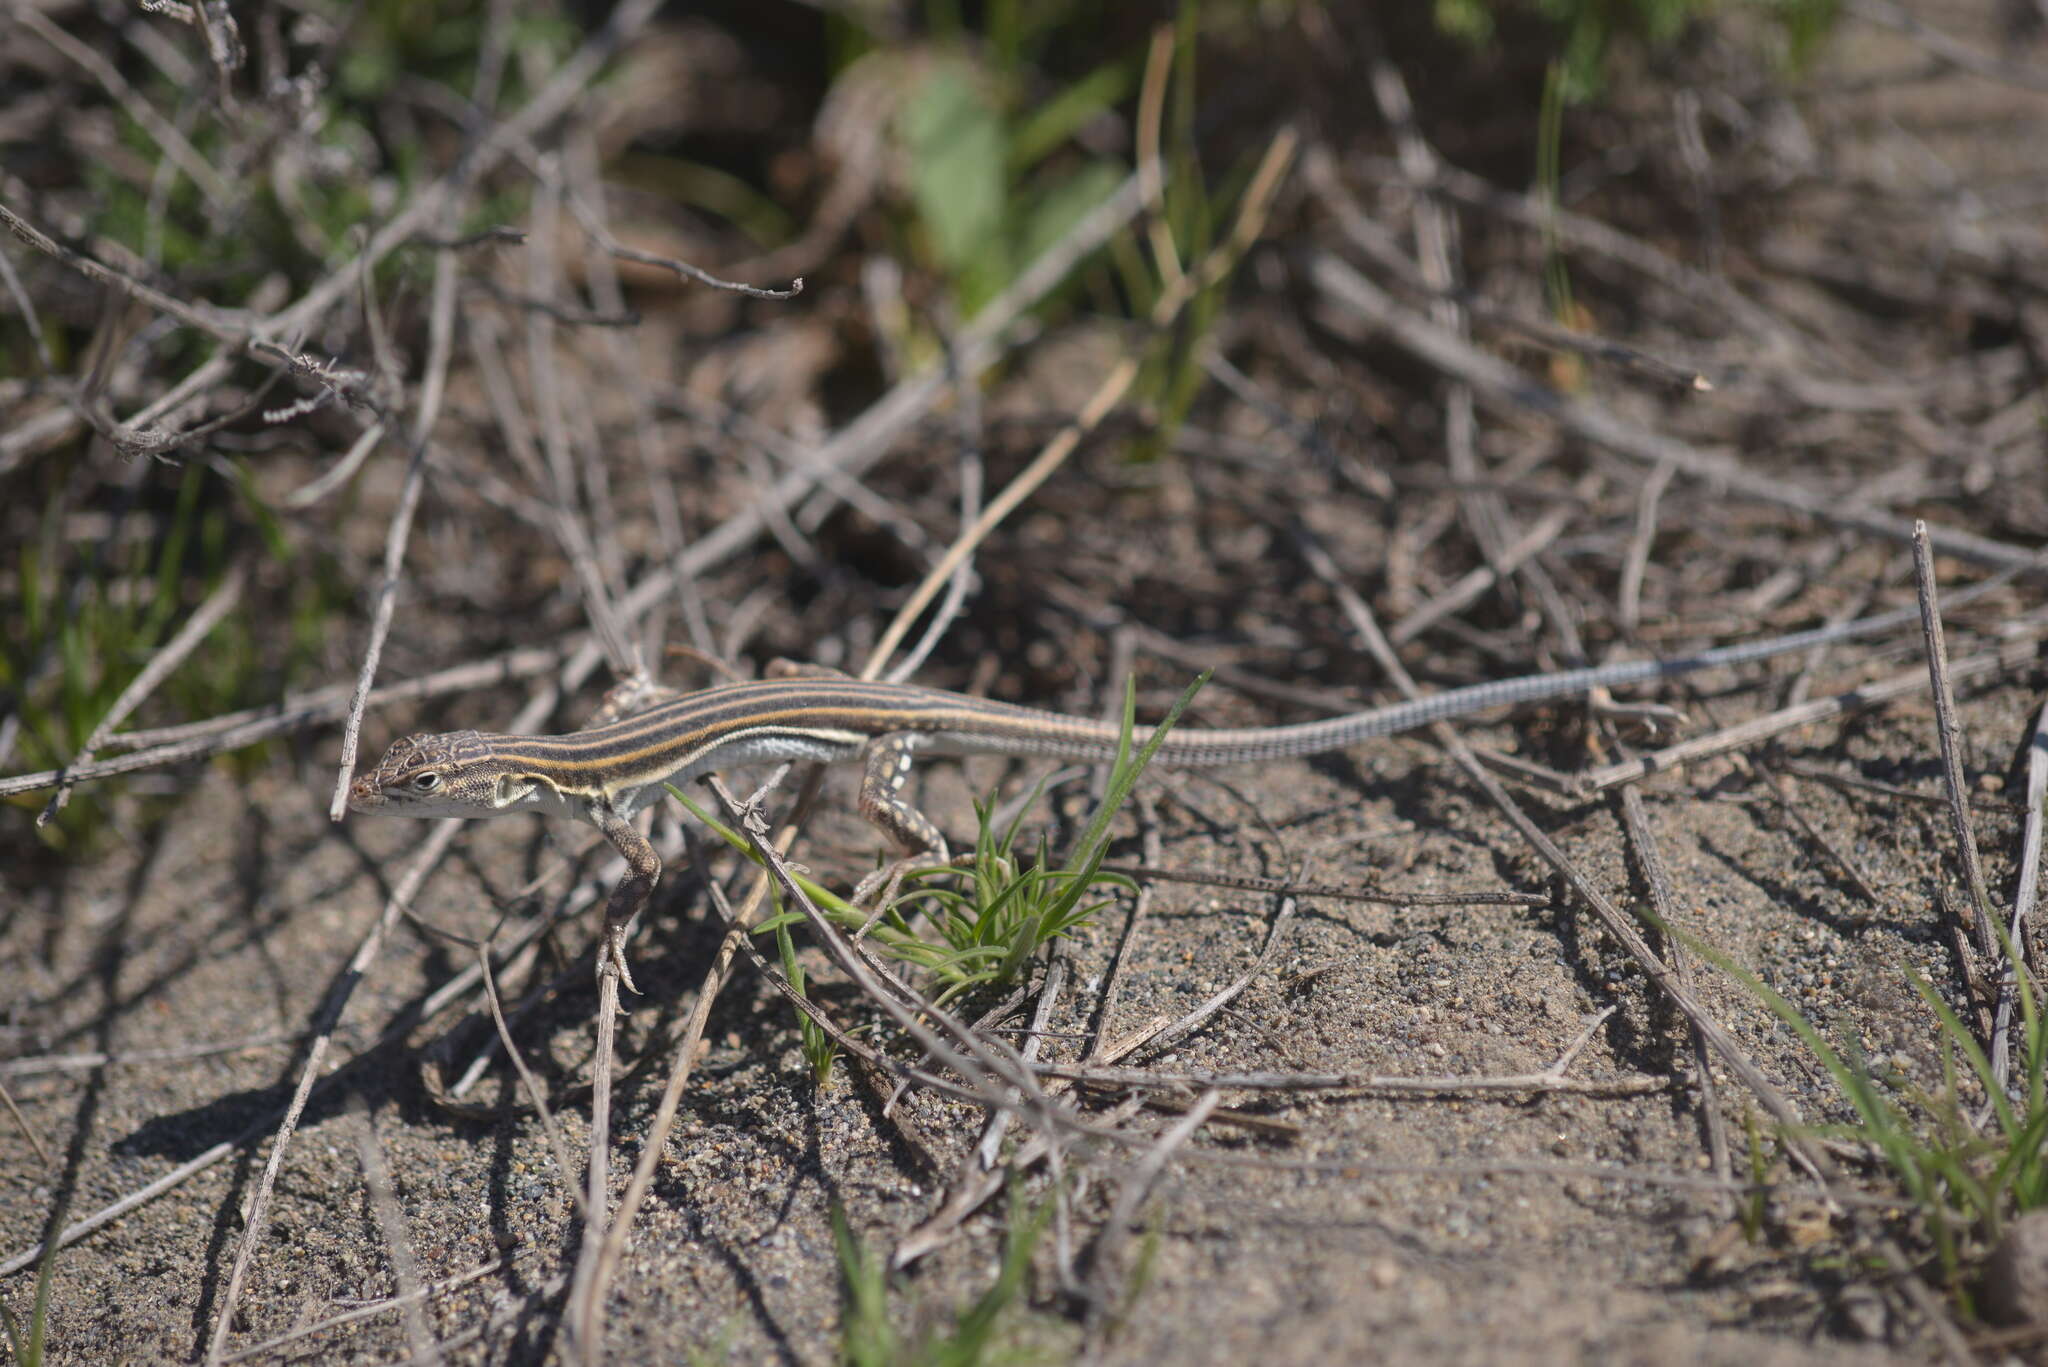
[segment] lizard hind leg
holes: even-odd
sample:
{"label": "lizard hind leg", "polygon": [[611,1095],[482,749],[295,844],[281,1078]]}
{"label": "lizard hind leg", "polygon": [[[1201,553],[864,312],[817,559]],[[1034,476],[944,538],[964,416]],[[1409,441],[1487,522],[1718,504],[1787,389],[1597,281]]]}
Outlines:
{"label": "lizard hind leg", "polygon": [[857,804],[862,817],[891,839],[905,854],[863,878],[853,893],[854,905],[875,908],[868,925],[895,899],[907,871],[921,864],[947,861],[950,857],[946,840],[933,822],[900,796],[913,760],[915,736],[904,732],[877,736],[866,745],[864,771]]}
{"label": "lizard hind leg", "polygon": [[848,680],[853,677],[845,671],[827,665],[795,660],[778,656],[767,662],[762,671],[762,678],[767,679],[815,678]]}
{"label": "lizard hind leg", "polygon": [[628,718],[657,705],[686,696],[684,692],[655,682],[651,675],[642,673],[623,678],[606,692],[599,705],[581,729],[588,730]]}

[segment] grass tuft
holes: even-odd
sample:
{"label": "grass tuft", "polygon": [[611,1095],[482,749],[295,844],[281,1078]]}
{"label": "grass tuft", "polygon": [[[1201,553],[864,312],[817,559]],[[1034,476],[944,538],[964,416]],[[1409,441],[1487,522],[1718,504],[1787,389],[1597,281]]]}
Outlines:
{"label": "grass tuft", "polygon": [[994,1279],[972,1302],[952,1312],[950,1326],[906,1340],[890,1317],[890,1282],[883,1253],[865,1246],[853,1229],[843,1208],[835,1203],[830,1214],[842,1280],[841,1361],[849,1367],[974,1367],[985,1363],[1022,1360],[1032,1355],[1012,1341],[1013,1311],[1022,1298],[1033,1252],[1050,1219],[1051,1200],[1027,1204],[1014,1177],[1009,1188],[1009,1214],[1005,1223],[1003,1254]]}
{"label": "grass tuft", "polygon": [[[1853,1028],[1842,1028],[1840,1050],[1793,1004],[1750,971],[1695,937],[1680,935],[1683,942],[1757,996],[1800,1040],[1828,1074],[1857,1117],[1853,1123],[1813,1126],[1812,1134],[1863,1146],[1880,1162],[1911,1206],[1915,1221],[1933,1247],[1946,1289],[1967,1309],[1969,1273],[2015,1215],[2048,1202],[2048,1025],[2044,1025],[2039,991],[2025,965],[2014,958],[2014,997],[2020,1016],[2014,1075],[2007,1086],[1999,1086],[1989,1061],[1970,1029],[1923,976],[1908,967],[1903,974],[1936,1019],[1943,1084],[1930,1094],[1896,1071],[1881,1073],[1862,1052]],[[1968,1086],[1959,1058],[1976,1085]]]}
{"label": "grass tuft", "polygon": [[61,1237],[66,1227],[74,1189],[72,1183],[64,1182],[44,1226],[42,1249],[38,1262],[35,1290],[26,1324],[0,1302],[0,1334],[4,1334],[13,1362],[18,1367],[40,1367],[46,1360],[48,1324],[56,1261],[61,1248]]}

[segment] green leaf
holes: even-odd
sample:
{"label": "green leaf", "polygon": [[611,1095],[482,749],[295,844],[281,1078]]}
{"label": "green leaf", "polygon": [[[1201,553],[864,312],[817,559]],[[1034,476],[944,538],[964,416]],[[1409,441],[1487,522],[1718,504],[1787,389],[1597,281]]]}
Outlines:
{"label": "green leaf", "polygon": [[1070,231],[1086,214],[1104,202],[1122,181],[1122,173],[1108,162],[1093,162],[1080,168],[1036,197],[1021,234],[1017,259],[1025,261],[1035,260]]}
{"label": "green leaf", "polygon": [[1010,143],[1010,166],[1019,170],[1034,166],[1086,124],[1127,97],[1138,70],[1134,61],[1126,59],[1104,64],[1044,102],[1018,124]]}
{"label": "green leaf", "polygon": [[991,250],[1000,250],[1006,161],[1004,127],[999,115],[960,66],[938,66],[903,110],[901,133],[910,155],[911,190],[939,260],[949,267],[960,270]]}

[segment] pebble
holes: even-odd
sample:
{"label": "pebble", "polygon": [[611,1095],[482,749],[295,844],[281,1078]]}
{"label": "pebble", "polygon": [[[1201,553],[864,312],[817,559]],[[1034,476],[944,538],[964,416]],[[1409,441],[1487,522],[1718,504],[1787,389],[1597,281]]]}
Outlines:
{"label": "pebble", "polygon": [[2040,1318],[2048,1306],[2048,1209],[2035,1209],[2016,1218],[1985,1264],[1981,1288],[1980,1307],[1988,1319],[2000,1324],[2021,1324]]}

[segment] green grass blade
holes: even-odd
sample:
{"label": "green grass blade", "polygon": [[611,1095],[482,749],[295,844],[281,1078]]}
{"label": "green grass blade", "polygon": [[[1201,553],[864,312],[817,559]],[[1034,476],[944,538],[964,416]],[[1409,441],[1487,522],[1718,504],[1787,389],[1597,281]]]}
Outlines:
{"label": "green grass blade", "polygon": [[1971,1032],[1923,976],[1909,966],[1904,970],[1910,984],[1937,1017],[1944,1033],[1964,1055],[1991,1102],[1999,1118],[2001,1129],[2008,1134],[2015,1132],[2020,1124],[2003,1089],[1996,1084],[1992,1068]]}
{"label": "green grass blade", "polygon": [[851,1228],[843,1206],[834,1201],[830,1215],[835,1249],[842,1277],[841,1361],[852,1367],[895,1367],[902,1360],[894,1331],[889,1321],[887,1275],[880,1259],[866,1250]]}
{"label": "green grass blade", "polygon": [[1819,1061],[1864,1122],[1864,1139],[1881,1150],[1898,1178],[1915,1200],[1925,1203],[1930,1200],[1923,1164],[1924,1147],[1905,1129],[1894,1105],[1874,1086],[1867,1073],[1846,1062],[1791,1002],[1713,945],[1672,927],[1663,929],[1758,997],[1802,1042]]}

